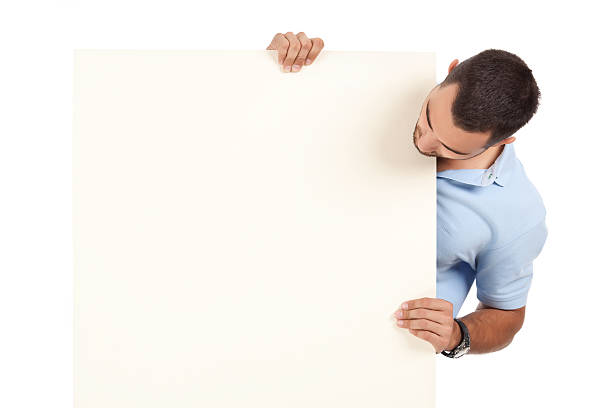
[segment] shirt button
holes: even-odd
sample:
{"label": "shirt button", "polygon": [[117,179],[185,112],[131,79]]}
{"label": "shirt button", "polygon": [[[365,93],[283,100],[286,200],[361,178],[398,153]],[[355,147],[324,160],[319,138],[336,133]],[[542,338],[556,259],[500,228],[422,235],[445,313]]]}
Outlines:
{"label": "shirt button", "polygon": [[488,185],[492,183],[494,179],[493,171],[489,169],[483,175],[481,184],[484,186]]}

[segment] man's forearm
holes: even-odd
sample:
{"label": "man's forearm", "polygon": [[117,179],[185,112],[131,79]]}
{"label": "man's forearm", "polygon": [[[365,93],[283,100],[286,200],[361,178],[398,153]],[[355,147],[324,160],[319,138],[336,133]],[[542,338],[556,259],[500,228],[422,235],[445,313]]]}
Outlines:
{"label": "man's forearm", "polygon": [[[524,319],[525,307],[513,310],[503,310],[491,308],[480,303],[475,311],[465,316],[459,318],[467,326],[470,336],[471,343],[469,354],[478,354],[494,352],[503,349],[511,343],[515,335],[521,329]],[[459,331],[457,336],[461,336],[459,326],[455,322],[455,329]],[[455,346],[460,342],[457,339]]]}
{"label": "man's forearm", "polygon": [[[453,318],[453,304],[446,299],[424,297],[403,302],[393,315],[397,320],[396,324],[400,327],[407,329],[414,335],[432,344],[438,354],[443,350],[452,350],[461,342],[461,329]],[[480,303],[475,312],[460,318],[466,325],[470,334],[471,343],[470,350],[471,354],[487,353],[499,350],[507,346],[522,326],[525,312],[525,307],[513,310],[503,310],[491,308]]]}

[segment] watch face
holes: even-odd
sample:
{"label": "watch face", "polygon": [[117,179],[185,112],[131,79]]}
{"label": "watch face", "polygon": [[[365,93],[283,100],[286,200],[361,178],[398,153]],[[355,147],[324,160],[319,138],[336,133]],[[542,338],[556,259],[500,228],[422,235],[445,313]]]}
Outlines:
{"label": "watch face", "polygon": [[462,356],[466,354],[469,350],[470,349],[469,346],[467,346],[463,348],[460,346],[458,350],[456,352],[454,357],[457,358]]}

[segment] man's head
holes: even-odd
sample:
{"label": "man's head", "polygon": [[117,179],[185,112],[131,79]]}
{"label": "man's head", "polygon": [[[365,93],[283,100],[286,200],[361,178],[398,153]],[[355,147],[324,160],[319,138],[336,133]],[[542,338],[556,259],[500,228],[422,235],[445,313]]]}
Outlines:
{"label": "man's head", "polygon": [[502,50],[488,49],[458,64],[455,59],[449,67],[449,73],[445,80],[432,89],[424,102],[414,130],[413,141],[419,152],[425,155],[451,159],[465,160],[477,156],[490,147],[513,142],[515,138],[510,136],[527,123],[538,109],[540,91],[530,69],[518,56]]}

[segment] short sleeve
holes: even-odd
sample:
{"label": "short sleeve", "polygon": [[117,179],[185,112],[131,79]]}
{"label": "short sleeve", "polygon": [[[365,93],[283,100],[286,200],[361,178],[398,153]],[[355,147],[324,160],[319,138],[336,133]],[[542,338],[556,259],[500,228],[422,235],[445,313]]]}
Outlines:
{"label": "short sleeve", "polygon": [[544,219],[541,222],[510,242],[500,247],[482,250],[476,257],[476,275],[477,297],[482,303],[492,307],[506,310],[519,308],[526,305],[528,291],[531,285],[533,273],[533,261],[540,253],[546,240],[548,233]]}

